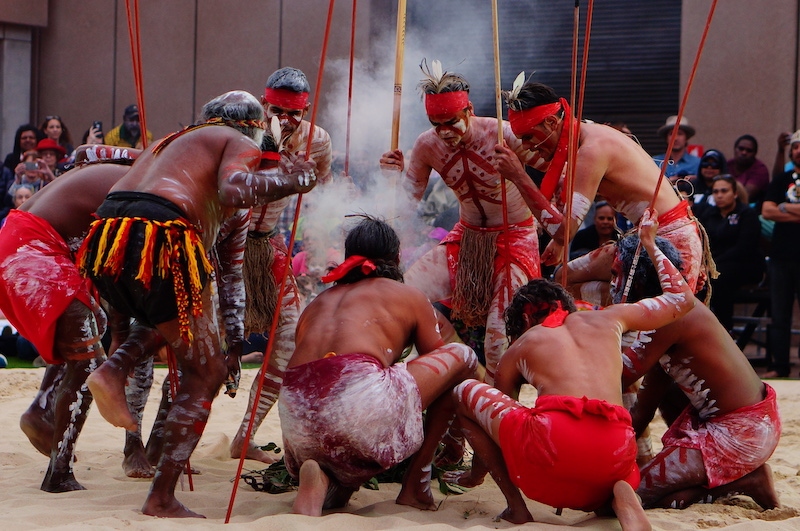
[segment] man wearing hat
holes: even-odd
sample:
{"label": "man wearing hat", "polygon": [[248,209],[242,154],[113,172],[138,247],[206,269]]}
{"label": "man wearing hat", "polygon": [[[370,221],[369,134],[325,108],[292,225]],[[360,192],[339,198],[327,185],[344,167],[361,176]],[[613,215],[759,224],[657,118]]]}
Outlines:
{"label": "man wearing hat", "polygon": [[[134,148],[142,148],[140,118],[138,106],[134,103],[125,108],[123,115],[123,123],[114,128],[105,135],[105,144],[115,146]],[[147,131],[148,144],[153,138],[152,132]]]}
{"label": "man wearing hat", "polygon": [[790,136],[790,158],[793,165],[793,169],[774,176],[768,187],[762,207],[762,214],[764,218],[775,222],[769,264],[769,276],[772,322],[769,333],[769,345],[770,361],[767,372],[763,377],[788,377],[790,373],[790,351],[793,305],[796,298],[800,301],[800,248],[797,244],[800,238],[800,129]]}
{"label": "man wearing hat", "polygon": [[[680,178],[688,178],[696,176],[698,171],[700,158],[687,152],[688,141],[695,133],[695,128],[690,125],[686,117],[682,117],[680,123],[671,152],[669,156],[669,161],[665,171],[665,176],[669,178],[672,182]],[[677,116],[674,115],[667,118],[665,124],[658,129],[658,135],[668,143],[671,133],[677,121]],[[661,154],[653,157],[654,162],[660,167],[666,155],[667,154]]]}

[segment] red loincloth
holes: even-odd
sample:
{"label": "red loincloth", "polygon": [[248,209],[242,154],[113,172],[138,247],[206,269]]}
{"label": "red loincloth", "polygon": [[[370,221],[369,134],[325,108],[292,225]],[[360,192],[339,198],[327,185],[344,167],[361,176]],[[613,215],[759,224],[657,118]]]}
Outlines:
{"label": "red loincloth", "polygon": [[521,408],[508,412],[501,421],[499,432],[501,449],[513,483],[530,499],[558,508],[568,508],[586,511],[596,510],[611,499],[614,484],[621,479],[627,482],[635,489],[638,485],[640,477],[636,462],[637,448],[630,415],[626,409],[601,400],[563,396],[546,395],[538,397],[535,408]]}
{"label": "red loincloth", "polygon": [[677,249],[683,262],[681,273],[689,286],[695,294],[704,287],[707,281],[709,265],[699,227],[699,221],[692,215],[688,202],[684,200],[668,212],[659,215],[658,220],[659,225],[657,235],[669,240]]}
{"label": "red loincloth", "polygon": [[701,452],[708,480],[707,488],[712,488],[730,483],[753,471],[765,463],[773,453],[779,442],[781,431],[781,422],[774,389],[765,383],[766,398],[760,402],[725,414],[702,420],[692,406],[688,406],[662,437],[663,448],[674,447],[697,449]]}
{"label": "red loincloth", "polygon": [[367,480],[401,462],[419,449],[423,440],[421,398],[415,381],[403,362],[385,368],[375,357],[364,354],[353,353],[328,357],[288,369],[285,374],[278,403],[287,469],[296,478],[302,462],[312,458],[337,484],[356,489]]}
{"label": "red loincloth", "polygon": [[90,281],[81,276],[68,246],[61,235],[46,221],[28,212],[12,209],[0,231],[0,310],[22,336],[32,342],[44,360],[49,364],[65,362],[54,353],[56,322],[75,298],[91,308],[95,306],[92,301],[93,286]]}

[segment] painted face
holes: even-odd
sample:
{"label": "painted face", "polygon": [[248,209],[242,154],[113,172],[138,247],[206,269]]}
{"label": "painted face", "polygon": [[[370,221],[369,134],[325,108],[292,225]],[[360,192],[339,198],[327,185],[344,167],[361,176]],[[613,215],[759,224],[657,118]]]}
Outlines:
{"label": "painted face", "polygon": [[607,205],[596,209],[595,211],[594,222],[598,235],[604,238],[609,238],[614,231],[615,223],[615,212],[612,207]]}
{"label": "painted face", "polygon": [[433,116],[429,116],[429,121],[433,126],[438,137],[449,146],[453,147],[458,145],[462,140],[466,133],[469,127],[470,110],[464,109],[453,115]]}
{"label": "painted face", "polygon": [[266,118],[269,123],[273,116],[277,117],[281,127],[282,135],[289,137],[297,130],[305,114],[307,109],[289,109],[266,103],[265,104]]}
{"label": "painted face", "polygon": [[34,131],[23,131],[20,136],[20,147],[22,152],[32,150],[36,148],[38,142],[36,134]]}
{"label": "painted face", "polygon": [[755,146],[753,142],[747,139],[741,139],[735,147],[735,155],[737,162],[746,163],[751,163],[754,161],[756,153]]}
{"label": "painted face", "polygon": [[551,160],[557,148],[559,137],[555,134],[557,130],[557,125],[552,125],[550,120],[546,119],[520,138],[522,142],[522,147],[530,152],[538,154],[538,156],[547,161]]}
{"label": "painted face", "polygon": [[62,133],[62,125],[60,120],[53,118],[48,121],[45,129],[45,133],[48,138],[58,141]]}
{"label": "painted face", "polygon": [[714,182],[712,192],[716,206],[722,209],[729,208],[736,204],[736,192],[734,188],[730,183],[723,180]]}

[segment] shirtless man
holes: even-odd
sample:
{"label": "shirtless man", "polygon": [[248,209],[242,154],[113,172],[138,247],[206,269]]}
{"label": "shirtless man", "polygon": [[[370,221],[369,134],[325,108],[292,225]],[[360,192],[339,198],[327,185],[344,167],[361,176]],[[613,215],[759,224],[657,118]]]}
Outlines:
{"label": "shirtless man", "polygon": [[[244,275],[247,300],[245,316],[245,333],[268,334],[277,303],[278,283],[283,276],[290,257],[284,237],[277,229],[278,219],[287,206],[296,204],[294,195],[253,208],[245,252]],[[252,438],[276,401],[286,366],[293,350],[295,329],[300,310],[300,299],[294,275],[290,267],[286,277],[279,321],[260,396],[256,394],[261,371],[253,381],[246,412],[230,446],[231,458],[240,458],[254,403],[258,398],[258,406],[253,421],[246,457],[266,463],[273,463],[276,458],[260,449]],[[266,144],[262,144],[263,167],[275,166],[282,158],[302,156],[306,150],[311,123],[303,119],[309,110],[309,84],[303,72],[295,68],[285,67],[276,71],[268,78],[264,95],[261,99],[268,121],[278,119],[281,129],[281,138],[272,139],[269,133],[265,137]],[[323,129],[315,124],[309,157],[316,163],[317,180],[324,184],[331,180],[332,149],[330,135]]]}
{"label": "shirtless man", "polygon": [[[468,327],[486,326],[484,348],[488,383],[493,380],[496,365],[508,345],[504,330],[503,313],[514,290],[531,279],[539,277],[538,238],[533,218],[518,189],[507,182],[506,205],[502,204],[501,177],[492,165],[493,151],[497,141],[497,119],[474,115],[467,81],[459,74],[444,72],[441,76],[430,73],[420,84],[428,119],[434,127],[418,136],[412,150],[413,156],[405,176],[404,186],[417,202],[422,199],[432,170],[437,171],[459,200],[460,220],[443,242],[420,258],[406,274],[406,282],[420,289],[434,302],[452,300],[452,317],[463,322]],[[382,168],[402,171],[405,166],[402,150],[394,150],[383,155],[380,160]],[[521,143],[512,133],[508,123],[503,123],[503,134],[510,151],[516,158],[515,151],[522,153]],[[505,207],[509,226],[504,228],[503,211]]]}
{"label": "shirtless man", "polygon": [[[670,386],[685,395],[689,403],[683,411],[662,411],[670,427],[662,439],[664,449],[642,469],[642,480],[638,490],[644,506],[682,508],[699,501],[710,502],[717,498],[736,493],[750,496],[765,509],[778,508],[779,502],[767,461],[778,444],[781,432],[781,424],[774,390],[759,379],[746,357],[707,306],[696,303],[688,314],[654,331],[652,325],[645,326],[636,341],[623,352],[623,382],[626,386],[646,374],[637,402],[632,409],[633,424],[638,436],[651,420],[657,407],[666,405],[663,399]],[[638,262],[628,301],[634,301],[657,294],[658,282],[653,267],[645,255]],[[618,300],[639,240],[631,236],[618,243],[620,260],[614,267],[615,275],[612,291]],[[677,252],[666,240],[660,245],[667,256],[676,256]]]}
{"label": "shirtless man", "polygon": [[[474,380],[464,381],[453,391],[459,403],[459,421],[475,453],[474,470],[487,467],[506,498],[508,506],[499,517],[517,524],[533,520],[518,489],[531,499],[556,507],[590,511],[605,509],[609,500],[624,530],[651,528],[633,489],[639,481],[634,434],[628,412],[622,405],[620,344],[623,332],[633,329],[660,327],[687,313],[695,303],[691,291],[677,270],[653,244],[657,227],[646,210],[640,228],[644,247],[658,265],[663,295],[633,304],[616,305],[601,311],[576,312],[574,300],[561,286],[549,280],[534,280],[518,291],[506,314],[508,334],[514,342],[501,360],[494,388]],[[527,382],[537,388],[538,396],[535,408],[528,408],[517,402],[520,386]]]}
{"label": "shirtless man", "polygon": [[[242,256],[251,207],[292,194],[310,190],[314,185],[313,162],[298,162],[290,175],[280,168],[270,174],[256,173],[261,156],[259,146],[264,132],[263,109],[257,99],[244,91],[232,91],[205,103],[200,123],[167,137],[140,156],[128,174],[116,184],[97,212],[98,218],[80,250],[80,266],[114,307],[136,317],[142,323],[157,329],[174,350],[181,373],[180,393],[174,400],[165,424],[164,446],[152,485],[141,511],[145,514],[163,517],[199,517],[174,498],[174,487],[204,429],[213,399],[229,373],[237,378],[243,338],[244,291],[241,273]],[[124,399],[124,387],[128,372],[137,360],[134,356],[118,357],[116,353],[87,380],[102,415],[112,424],[130,429],[137,427]],[[213,270],[205,249],[217,251],[219,301],[208,280]]]}
{"label": "shirtless man", "polygon": [[[300,315],[296,335],[297,345],[286,372],[278,404],[288,472],[299,479],[299,491],[292,510],[296,513],[319,517],[324,509],[343,507],[362,483],[413,455],[396,503],[433,511],[436,507],[430,490],[431,464],[436,448],[454,414],[452,404],[439,399],[465,378],[474,377],[478,362],[473,351],[461,343],[444,344],[432,305],[420,290],[404,284],[400,266],[400,242],[394,230],[384,222],[366,216],[348,234],[345,241],[345,261],[324,278],[324,282],[335,282],[335,286],[319,294]],[[409,362],[399,361],[406,348],[413,344],[421,355]],[[427,409],[423,436],[422,411]]]}
{"label": "shirtless man", "polygon": [[[518,91],[512,91],[507,98],[511,128],[522,141],[522,146],[550,163],[540,187],[536,186],[524,171],[523,163],[514,151],[506,146],[498,146],[494,163],[499,172],[516,185],[525,201],[553,240],[542,254],[542,262],[551,266],[559,261],[564,240],[563,193],[557,194],[566,167],[568,139],[578,126],[565,99],[559,98],[551,88],[541,84],[528,81]],[[636,225],[653,198],[660,174],[651,157],[631,138],[610,126],[593,123],[580,123],[569,237],[575,235],[597,194]],[[688,202],[682,200],[669,183],[663,182],[653,206],[660,213],[659,234],[670,240],[680,251],[683,262],[682,273],[695,294],[705,285],[707,270],[699,224],[691,214]],[[603,247],[570,263],[570,269],[580,271],[583,291],[575,294],[585,300],[606,304],[614,251],[614,246]],[[557,209],[551,202],[555,195]]]}
{"label": "shirtless man", "polygon": [[[72,257],[93,220],[92,214],[102,202],[109,190],[128,170],[128,166],[116,164],[101,164],[71,171],[38,192],[21,206],[11,211],[0,234],[0,309],[22,336],[30,340],[48,364],[40,389],[34,401],[21,418],[20,426],[37,450],[50,457],[50,463],[41,487],[46,492],[61,492],[84,489],[73,475],[74,448],[93,398],[84,385],[87,375],[103,361],[105,353],[100,341],[106,329],[107,319],[95,297],[90,283],[81,277]],[[126,320],[120,316],[115,320],[113,345],[120,345],[119,335],[127,332]]]}

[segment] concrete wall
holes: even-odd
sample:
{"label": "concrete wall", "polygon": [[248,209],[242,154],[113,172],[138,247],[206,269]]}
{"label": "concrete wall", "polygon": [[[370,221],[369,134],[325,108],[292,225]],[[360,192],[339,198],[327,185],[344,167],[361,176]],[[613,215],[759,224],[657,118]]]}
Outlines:
{"label": "concrete wall", "polygon": [[[697,135],[690,141],[708,148],[719,148],[728,158],[732,158],[734,140],[743,134],[751,134],[759,140],[759,157],[771,169],[777,148],[777,137],[780,131],[794,131],[798,126],[797,104],[798,98],[798,0],[725,0],[718,1],[684,114],[697,129]],[[684,0],[682,16],[681,95],[684,93],[709,12],[712,0]]]}

